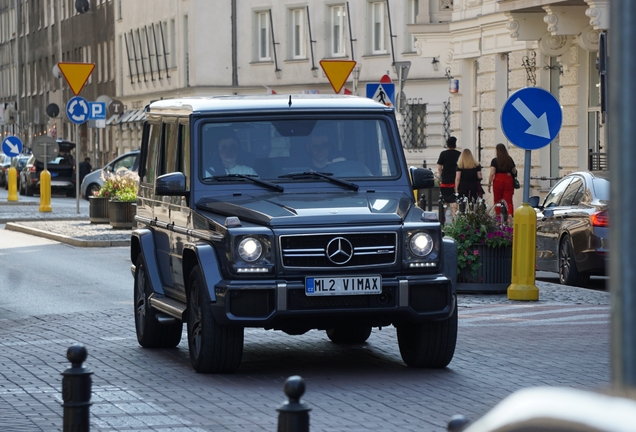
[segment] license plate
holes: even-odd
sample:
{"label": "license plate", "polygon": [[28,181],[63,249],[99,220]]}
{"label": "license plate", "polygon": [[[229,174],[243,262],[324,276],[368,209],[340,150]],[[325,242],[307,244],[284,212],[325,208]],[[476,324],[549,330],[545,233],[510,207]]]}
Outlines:
{"label": "license plate", "polygon": [[382,294],[381,275],[372,275],[370,276],[334,277],[321,278],[307,277],[305,280],[305,292],[307,296],[353,295],[374,294]]}

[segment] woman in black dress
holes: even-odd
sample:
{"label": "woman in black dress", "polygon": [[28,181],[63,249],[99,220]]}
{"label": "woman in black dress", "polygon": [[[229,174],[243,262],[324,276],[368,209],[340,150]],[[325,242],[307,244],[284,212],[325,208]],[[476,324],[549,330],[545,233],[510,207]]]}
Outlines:
{"label": "woman in black dress", "polygon": [[467,197],[469,201],[474,201],[483,195],[483,190],[481,186],[482,172],[481,174],[482,167],[475,159],[469,149],[464,149],[459,157],[457,171],[455,181],[455,191],[461,197]]}

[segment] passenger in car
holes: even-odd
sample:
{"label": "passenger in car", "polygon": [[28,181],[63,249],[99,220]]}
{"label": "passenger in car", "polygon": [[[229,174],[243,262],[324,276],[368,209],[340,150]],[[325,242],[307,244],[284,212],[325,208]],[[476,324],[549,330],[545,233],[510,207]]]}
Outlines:
{"label": "passenger in car", "polygon": [[217,154],[212,156],[212,162],[206,171],[206,176],[215,176],[227,174],[237,174],[255,176],[259,176],[254,169],[248,166],[236,163],[239,156],[239,141],[233,130],[229,129],[221,129],[217,135],[218,143],[216,147]]}

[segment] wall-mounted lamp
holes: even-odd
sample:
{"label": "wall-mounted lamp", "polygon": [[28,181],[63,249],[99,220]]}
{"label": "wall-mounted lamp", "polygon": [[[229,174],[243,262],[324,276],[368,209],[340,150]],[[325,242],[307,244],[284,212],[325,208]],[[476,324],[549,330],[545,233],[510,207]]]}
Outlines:
{"label": "wall-mounted lamp", "polygon": [[439,71],[439,61],[437,57],[433,57],[432,62],[431,61],[434,71]]}

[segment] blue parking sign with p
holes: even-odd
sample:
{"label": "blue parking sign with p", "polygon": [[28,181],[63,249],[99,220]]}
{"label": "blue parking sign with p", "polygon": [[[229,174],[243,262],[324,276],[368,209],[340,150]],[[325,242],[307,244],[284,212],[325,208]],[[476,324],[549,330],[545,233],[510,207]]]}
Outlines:
{"label": "blue parking sign with p", "polygon": [[89,102],[89,115],[88,120],[106,120],[106,104],[103,102]]}

